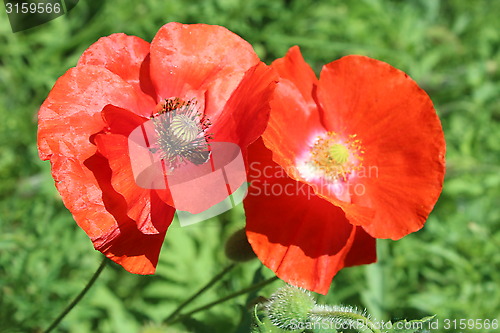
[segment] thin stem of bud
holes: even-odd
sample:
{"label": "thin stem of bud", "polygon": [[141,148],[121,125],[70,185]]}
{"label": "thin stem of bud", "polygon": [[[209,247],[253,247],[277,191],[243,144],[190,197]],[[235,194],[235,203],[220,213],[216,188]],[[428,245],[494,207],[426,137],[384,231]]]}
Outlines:
{"label": "thin stem of bud", "polygon": [[194,314],[198,312],[206,310],[214,306],[222,303],[239,296],[261,288],[268,284],[269,284],[279,279],[277,276],[271,278],[255,284],[243,289],[239,291],[226,296],[218,300],[214,301],[183,314],[180,315],[175,318],[165,322],[169,323],[173,323],[177,322]]}
{"label": "thin stem of bud", "polygon": [[220,273],[215,276],[204,286],[194,294],[177,307],[166,319],[166,322],[168,322],[175,318],[182,309],[206,291],[222,278],[225,275],[231,271],[236,265],[236,263],[232,263],[223,269]]}

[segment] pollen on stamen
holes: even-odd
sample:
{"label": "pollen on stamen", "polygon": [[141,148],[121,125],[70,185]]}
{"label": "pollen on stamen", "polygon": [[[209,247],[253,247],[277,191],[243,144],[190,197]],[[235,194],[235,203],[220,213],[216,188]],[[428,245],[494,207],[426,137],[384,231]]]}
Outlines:
{"label": "pollen on stamen", "polygon": [[156,108],[156,112],[151,118],[154,124],[156,135],[156,141],[150,148],[152,152],[160,154],[161,159],[165,161],[170,169],[176,168],[186,163],[190,162],[199,165],[208,161],[210,154],[209,141],[212,137],[207,131],[211,124],[208,118],[199,111],[195,100],[183,101],[178,98],[164,99]]}
{"label": "pollen on stamen", "polygon": [[361,147],[361,141],[354,135],[350,135],[345,139],[341,138],[336,132],[329,132],[324,135],[317,138],[310,150],[310,156],[306,163],[311,171],[318,177],[322,178],[330,182],[343,181],[347,181],[350,175],[362,167],[363,155],[364,152]]}

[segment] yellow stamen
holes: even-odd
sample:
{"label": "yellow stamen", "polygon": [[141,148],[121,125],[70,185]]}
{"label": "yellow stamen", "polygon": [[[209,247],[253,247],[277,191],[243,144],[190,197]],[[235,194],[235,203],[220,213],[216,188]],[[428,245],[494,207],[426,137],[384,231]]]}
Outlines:
{"label": "yellow stamen", "polygon": [[356,135],[351,135],[346,139],[342,139],[334,132],[328,132],[326,136],[318,137],[311,150],[311,157],[308,163],[326,179],[330,181],[338,181],[336,180],[346,181],[349,175],[354,171],[359,170],[363,159],[361,155],[364,153],[361,149],[361,141],[356,139]]}

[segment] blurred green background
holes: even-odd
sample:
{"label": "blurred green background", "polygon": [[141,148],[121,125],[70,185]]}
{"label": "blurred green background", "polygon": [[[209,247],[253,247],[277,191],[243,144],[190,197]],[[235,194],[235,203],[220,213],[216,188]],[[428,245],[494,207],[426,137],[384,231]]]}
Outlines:
{"label": "blurred green background", "polygon": [[[318,73],[322,65],[347,54],[362,54],[388,62],[412,76],[430,95],[441,118],[447,141],[447,175],[443,193],[424,229],[399,241],[379,241],[379,263],[367,266],[345,269],[337,275],[328,296],[319,298],[319,302],[342,303],[364,307],[378,319],[414,319],[435,313],[441,324],[444,319],[500,319],[500,98],[500,0],[471,1],[453,0],[390,1],[380,0],[341,1],[275,0],[199,0],[81,1],[70,13],[41,26],[17,34],[12,33],[5,12],[0,16],[0,332],[38,332],[45,328],[83,287],[99,264],[101,257],[61,203],[50,175],[49,162],[39,162],[36,145],[36,112],[58,77],[75,64],[83,51],[100,37],[118,32],[136,35],[150,42],[161,25],[171,22],[221,24],[247,39],[266,63],[284,55],[289,47],[299,44],[305,58]],[[223,253],[223,239],[245,224],[242,209],[235,209],[207,223],[188,228],[172,228],[167,237],[155,277],[131,275],[115,264],[108,266],[92,290],[60,325],[58,332],[248,332],[246,305],[251,297],[243,296],[196,315],[184,325],[167,328],[161,323],[178,304],[229,263]],[[255,279],[273,275],[254,261],[236,268],[228,278],[193,304],[197,306],[247,286]],[[282,282],[276,282],[259,292],[268,297]],[[462,332],[440,327],[436,332]],[[471,329],[463,332],[492,332],[497,331]]]}

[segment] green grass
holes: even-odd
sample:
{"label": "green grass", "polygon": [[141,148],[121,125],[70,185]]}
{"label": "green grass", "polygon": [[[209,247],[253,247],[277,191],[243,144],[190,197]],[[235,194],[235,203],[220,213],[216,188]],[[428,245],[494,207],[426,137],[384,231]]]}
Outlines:
{"label": "green grass", "polygon": [[[123,1],[81,1],[69,14],[31,30],[13,34],[4,13],[0,14],[0,218],[0,332],[36,332],[45,328],[85,284],[102,258],[62,204],[53,185],[48,163],[39,161],[36,148],[36,113],[57,78],[76,63],[80,54],[100,37],[116,32],[132,34],[150,41],[159,27],[170,21],[224,25],[250,42],[266,63],[283,56],[292,45],[300,45],[304,56],[317,72],[327,63],[347,54],[364,54],[387,62],[411,75],[430,95],[441,118],[447,142],[447,175],[443,193],[424,229],[397,242],[380,241],[378,264],[347,269],[339,273],[328,296],[319,298],[320,302],[349,304],[364,307],[379,319],[414,319],[435,313],[440,322],[446,319],[500,319],[500,98],[500,0],[467,1],[455,0],[388,1],[228,0]],[[172,328],[161,328],[161,323],[178,304],[229,263],[223,254],[223,239],[245,223],[240,209],[202,226],[172,229],[167,237],[156,275],[147,277],[128,274],[117,265],[110,265],[87,296],[61,324],[59,332],[152,332],[155,327],[161,332],[173,332]],[[175,326],[190,332],[245,332],[247,297],[243,296],[195,316],[186,326]],[[199,299],[193,306],[208,302],[250,285],[255,273],[272,276],[268,270],[258,271],[259,263],[255,261],[237,268],[228,279]],[[264,288],[260,295],[269,296],[277,284]],[[461,330],[445,330],[443,326],[434,332],[457,332]],[[490,330],[463,330],[467,332],[494,332]]]}

